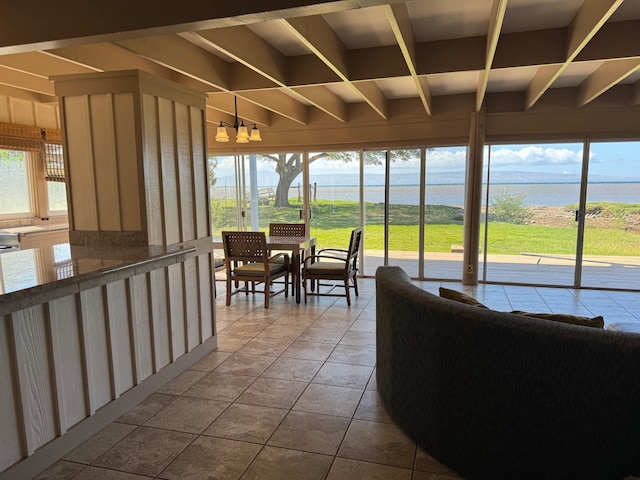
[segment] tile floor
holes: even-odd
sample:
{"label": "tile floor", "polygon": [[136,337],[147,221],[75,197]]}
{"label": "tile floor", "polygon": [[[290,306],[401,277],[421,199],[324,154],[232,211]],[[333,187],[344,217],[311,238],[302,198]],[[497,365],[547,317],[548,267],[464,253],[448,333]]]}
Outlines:
{"label": "tile floor", "polygon": [[[296,305],[291,297],[275,296],[269,310],[264,310],[261,296],[234,295],[231,307],[224,306],[224,294],[218,292],[217,323],[219,337],[217,349],[38,476],[39,480],[67,479],[138,480],[152,478],[174,480],[258,480],[355,480],[452,480],[461,478],[420,449],[391,422],[377,395],[375,376],[375,313],[374,280],[361,280],[361,294],[348,309],[344,298],[312,298],[307,305]],[[455,283],[417,282],[424,288],[435,293],[440,285],[468,292],[493,309],[574,313],[582,315],[604,315],[606,323],[625,321],[640,322],[640,293],[593,291],[490,285],[468,288]]]}

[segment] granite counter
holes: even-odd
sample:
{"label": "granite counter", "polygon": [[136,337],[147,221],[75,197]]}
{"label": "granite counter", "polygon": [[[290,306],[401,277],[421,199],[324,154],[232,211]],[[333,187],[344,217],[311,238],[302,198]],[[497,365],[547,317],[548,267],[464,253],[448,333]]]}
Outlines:
{"label": "granite counter", "polygon": [[187,254],[196,252],[196,247],[180,245],[174,246],[124,247],[105,246],[101,247],[89,246],[72,246],[68,244],[58,244],[38,248],[7,251],[0,256],[0,315],[41,303],[85,289],[108,283],[124,277],[134,275],[184,261]]}

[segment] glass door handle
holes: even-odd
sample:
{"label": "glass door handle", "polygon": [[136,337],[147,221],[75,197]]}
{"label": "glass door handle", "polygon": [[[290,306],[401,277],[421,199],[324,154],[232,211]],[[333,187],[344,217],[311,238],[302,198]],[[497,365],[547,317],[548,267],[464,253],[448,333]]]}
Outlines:
{"label": "glass door handle", "polygon": [[575,210],[575,221],[578,222],[579,216],[579,210]]}

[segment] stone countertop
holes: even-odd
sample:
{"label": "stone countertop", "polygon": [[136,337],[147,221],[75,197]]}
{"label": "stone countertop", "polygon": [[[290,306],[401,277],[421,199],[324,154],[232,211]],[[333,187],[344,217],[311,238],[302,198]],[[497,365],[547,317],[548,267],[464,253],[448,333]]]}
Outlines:
{"label": "stone countertop", "polygon": [[66,224],[53,224],[51,225],[42,225],[26,226],[12,227],[0,228],[0,234],[13,234],[21,236],[33,234],[40,234],[53,232],[63,230],[68,230],[69,226]]}
{"label": "stone countertop", "polygon": [[167,246],[132,247],[100,246],[102,247],[59,244],[39,248],[9,251],[0,255],[0,315],[5,315],[11,312],[84,290],[184,261],[187,255],[197,251],[197,247],[181,245]]}

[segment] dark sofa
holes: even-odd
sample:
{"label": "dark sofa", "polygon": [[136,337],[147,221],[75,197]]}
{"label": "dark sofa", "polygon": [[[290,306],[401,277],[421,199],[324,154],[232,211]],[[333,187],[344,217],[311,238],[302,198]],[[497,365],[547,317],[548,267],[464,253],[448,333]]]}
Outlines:
{"label": "dark sofa", "polygon": [[377,311],[377,381],[379,394],[393,420],[428,453],[467,479],[506,480],[579,480],[621,480],[626,476],[640,474],[640,335],[590,328],[538,319],[476,307],[441,298],[416,287],[400,267],[379,267],[376,273]]}

